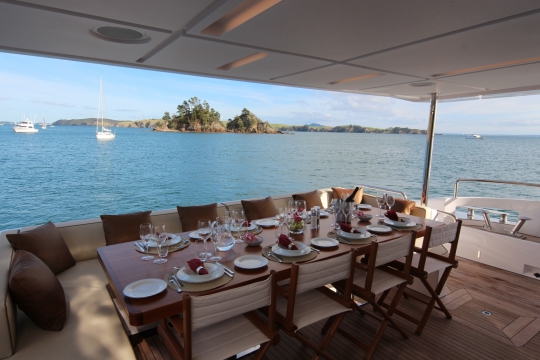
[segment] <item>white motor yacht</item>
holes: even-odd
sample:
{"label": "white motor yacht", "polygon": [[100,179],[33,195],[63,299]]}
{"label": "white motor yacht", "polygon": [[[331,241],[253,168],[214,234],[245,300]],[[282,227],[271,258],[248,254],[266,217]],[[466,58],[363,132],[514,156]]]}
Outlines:
{"label": "white motor yacht", "polygon": [[13,130],[17,133],[37,133],[39,130],[35,128],[33,122],[27,118],[27,119],[21,122],[16,124],[13,128]]}
{"label": "white motor yacht", "polygon": [[466,138],[467,139],[479,139],[483,140],[483,137],[481,135],[475,134],[469,134],[471,135],[467,135]]}

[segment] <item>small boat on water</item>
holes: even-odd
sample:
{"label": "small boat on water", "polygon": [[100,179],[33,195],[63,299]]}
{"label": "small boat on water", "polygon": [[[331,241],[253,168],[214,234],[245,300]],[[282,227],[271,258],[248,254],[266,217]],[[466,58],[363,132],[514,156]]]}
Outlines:
{"label": "small boat on water", "polygon": [[483,140],[483,137],[481,135],[475,134],[469,134],[471,135],[467,135],[466,138],[467,139],[479,139]]}
{"label": "small boat on water", "polygon": [[[103,108],[103,104],[102,83],[102,79],[100,76],[100,90],[99,99],[98,114],[96,124],[96,138],[99,140],[106,140],[113,139],[115,138],[115,134],[109,129],[105,127],[104,128]],[[99,127],[100,117],[101,119],[101,131],[99,131]]]}
{"label": "small boat on water", "polygon": [[13,129],[16,133],[36,133],[40,130],[34,128],[34,125],[32,121],[27,118],[27,119],[19,123],[16,123]]}
{"label": "small boat on water", "polygon": [[41,117],[43,117],[43,121],[41,126],[43,130],[44,128],[44,131],[47,127],[47,126],[44,116]]}

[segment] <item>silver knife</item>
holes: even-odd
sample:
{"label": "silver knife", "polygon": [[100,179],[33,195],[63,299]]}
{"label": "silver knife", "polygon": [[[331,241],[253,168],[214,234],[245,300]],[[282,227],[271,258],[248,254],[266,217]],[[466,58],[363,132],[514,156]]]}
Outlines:
{"label": "silver knife", "polygon": [[233,275],[236,273],[233,271],[229,268],[223,265],[222,265],[226,271],[227,271],[232,275]]}
{"label": "silver knife", "polygon": [[180,288],[182,287],[182,285],[179,281],[175,275],[171,275],[171,277],[177,286]]}
{"label": "silver knife", "polygon": [[146,250],[139,242],[135,242],[135,244],[139,249],[140,251],[145,252],[146,252]]}
{"label": "silver knife", "polygon": [[315,251],[319,253],[321,251],[313,247],[311,247],[309,248],[313,251]]}
{"label": "silver knife", "polygon": [[182,291],[180,287],[178,285],[174,280],[175,279],[170,278],[169,282],[173,284],[176,288],[178,293],[181,293]]}
{"label": "silver knife", "polygon": [[281,258],[272,252],[270,251],[268,252],[269,256],[273,256],[275,258],[281,263],[283,262]]}

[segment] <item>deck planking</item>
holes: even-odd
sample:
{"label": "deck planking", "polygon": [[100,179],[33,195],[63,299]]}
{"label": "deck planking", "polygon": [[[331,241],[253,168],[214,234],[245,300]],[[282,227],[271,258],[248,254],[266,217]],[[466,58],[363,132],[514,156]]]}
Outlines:
{"label": "deck planking", "polygon": [[[372,359],[390,360],[445,359],[540,359],[540,281],[515,274],[486,265],[460,258],[458,268],[453,270],[447,284],[452,293],[448,295],[448,302],[454,305],[450,311],[454,318],[448,321],[441,312],[434,310],[421,336],[414,334],[415,325],[395,315],[394,319],[400,324],[409,335],[409,339],[403,339],[399,333],[389,326]],[[269,360],[292,359],[296,360],[311,359],[313,352],[281,331],[281,341],[279,345],[271,348],[265,357]],[[371,340],[374,336],[379,324],[375,319],[355,312],[348,315],[340,327],[344,330],[364,340]],[[156,334],[152,334],[139,340],[134,349],[139,359],[170,359],[170,356]],[[329,354],[338,359],[363,359],[364,352],[337,333],[328,349]],[[401,300],[399,309],[418,317],[422,312],[424,304],[410,298]],[[319,322],[301,330],[311,339],[318,342],[321,338],[320,331],[325,322]],[[484,310],[490,311],[492,315],[487,317],[480,312]],[[249,354],[244,359],[252,359]]]}

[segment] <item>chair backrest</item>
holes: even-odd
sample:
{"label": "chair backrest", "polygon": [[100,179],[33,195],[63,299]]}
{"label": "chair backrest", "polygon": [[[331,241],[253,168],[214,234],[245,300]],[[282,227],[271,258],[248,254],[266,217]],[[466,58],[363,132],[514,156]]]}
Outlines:
{"label": "chair backrest", "polygon": [[435,247],[444,244],[453,242],[457,240],[458,228],[461,222],[456,222],[441,226],[433,227],[428,227],[430,235],[429,236],[427,231],[425,238],[428,238],[429,242],[429,248]]}
{"label": "chair backrest", "polygon": [[[454,265],[456,264],[455,259],[462,221],[458,220],[454,223],[446,224],[441,226],[433,227],[427,226],[422,247],[420,250],[420,258],[417,266],[417,270],[423,272],[427,257],[433,257],[439,260],[447,262]],[[449,243],[451,244],[451,246],[447,257],[428,252],[430,247],[431,248]]]}
{"label": "chair backrest", "polygon": [[409,255],[412,249],[411,245],[415,238],[415,232],[412,232],[404,236],[393,240],[378,243],[377,247],[376,258],[374,266],[377,267],[388,263],[398,259]]}
{"label": "chair backrest", "polygon": [[242,314],[267,306],[271,304],[272,296],[272,275],[267,279],[244,286],[203,296],[190,296],[191,308],[191,330],[194,331]]}
{"label": "chair backrest", "polygon": [[346,254],[306,264],[299,265],[298,276],[296,282],[296,294],[298,294],[321,287],[328,284],[349,278],[351,269],[351,258],[354,254],[351,252],[346,253]]}

